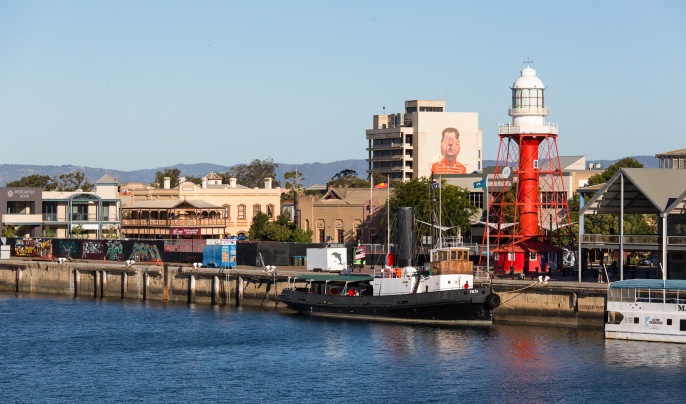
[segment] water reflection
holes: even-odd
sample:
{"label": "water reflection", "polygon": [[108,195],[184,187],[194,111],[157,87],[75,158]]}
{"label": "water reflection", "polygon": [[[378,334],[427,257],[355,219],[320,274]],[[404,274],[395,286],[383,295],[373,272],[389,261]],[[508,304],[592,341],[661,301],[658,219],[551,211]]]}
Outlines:
{"label": "water reflection", "polygon": [[610,365],[621,367],[650,367],[665,368],[682,367],[686,366],[686,347],[682,344],[639,341],[615,340],[605,340],[605,361]]}

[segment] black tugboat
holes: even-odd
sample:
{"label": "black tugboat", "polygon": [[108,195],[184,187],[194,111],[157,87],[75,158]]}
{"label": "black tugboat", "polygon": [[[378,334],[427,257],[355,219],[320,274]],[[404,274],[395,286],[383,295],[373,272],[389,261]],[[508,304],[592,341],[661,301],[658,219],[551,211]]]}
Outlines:
{"label": "black tugboat", "polygon": [[289,284],[278,297],[280,301],[303,314],[325,317],[438,325],[491,325],[493,309],[500,305],[500,297],[492,291],[490,284],[474,285],[473,263],[469,259],[469,249],[464,247],[448,247],[431,250],[431,262],[420,270],[411,266],[400,268],[385,268],[380,276],[362,275],[329,275],[305,274],[289,278]]}

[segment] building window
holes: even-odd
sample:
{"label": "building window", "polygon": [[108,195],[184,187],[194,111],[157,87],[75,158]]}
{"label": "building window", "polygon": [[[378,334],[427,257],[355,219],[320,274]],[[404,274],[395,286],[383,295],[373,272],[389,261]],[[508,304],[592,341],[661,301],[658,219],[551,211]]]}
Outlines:
{"label": "building window", "polygon": [[267,213],[268,219],[274,219],[274,205],[270,205],[272,204],[268,205],[267,206]]}
{"label": "building window", "polygon": [[341,244],[342,244],[345,242],[344,237],[344,230],[342,229],[338,229],[337,232],[338,239],[337,242]]}
{"label": "building window", "polygon": [[261,205],[257,204],[256,204],[254,205],[253,206],[253,219],[260,211],[261,213]]}
{"label": "building window", "polygon": [[319,229],[319,243],[325,243],[325,229]]}
{"label": "building window", "polygon": [[241,204],[242,205],[238,205],[238,220],[244,220],[246,219],[245,210],[245,205]]}
{"label": "building window", "polygon": [[[43,212],[43,220],[50,221],[56,221],[57,219],[57,202],[44,202],[42,208]],[[8,203],[8,207],[9,209],[9,205]]]}
{"label": "building window", "polygon": [[224,209],[224,216],[228,221],[231,217],[231,206],[227,204],[225,204],[223,205]]}

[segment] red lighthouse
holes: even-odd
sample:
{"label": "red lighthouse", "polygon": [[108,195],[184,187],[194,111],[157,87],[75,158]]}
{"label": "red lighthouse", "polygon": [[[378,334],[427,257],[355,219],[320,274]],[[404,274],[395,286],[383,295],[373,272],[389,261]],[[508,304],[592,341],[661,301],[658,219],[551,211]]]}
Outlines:
{"label": "red lighthouse", "polygon": [[500,142],[494,175],[489,185],[490,193],[488,211],[488,231],[484,233],[484,245],[489,245],[494,255],[494,271],[500,274],[544,274],[558,267],[562,250],[553,244],[559,244],[559,230],[563,223],[569,223],[567,204],[557,146],[558,129],[556,124],[545,122],[548,111],[545,105],[545,87],[532,68],[528,64],[512,87],[512,104],[508,111],[513,123],[499,126]]}

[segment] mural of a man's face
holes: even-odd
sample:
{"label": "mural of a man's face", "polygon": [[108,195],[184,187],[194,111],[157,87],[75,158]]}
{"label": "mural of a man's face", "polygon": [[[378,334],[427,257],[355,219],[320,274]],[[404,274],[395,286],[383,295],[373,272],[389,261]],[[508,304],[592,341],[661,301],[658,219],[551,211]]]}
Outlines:
{"label": "mural of a man's face", "polygon": [[447,160],[451,161],[455,160],[460,150],[460,144],[456,132],[447,132],[444,137],[441,143],[441,151],[443,155]]}

